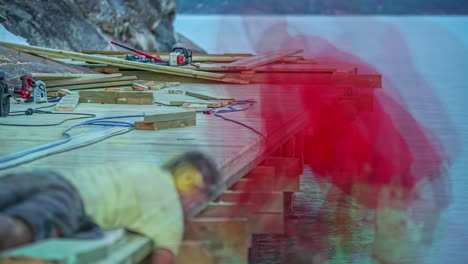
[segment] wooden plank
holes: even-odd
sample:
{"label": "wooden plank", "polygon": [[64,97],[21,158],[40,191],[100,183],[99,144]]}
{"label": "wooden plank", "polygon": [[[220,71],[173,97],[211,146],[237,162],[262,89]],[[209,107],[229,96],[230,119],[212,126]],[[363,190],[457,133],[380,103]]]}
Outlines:
{"label": "wooden plank", "polygon": [[102,91],[79,91],[80,96],[85,97],[106,98],[154,98],[154,94],[151,92],[128,91],[125,92],[121,91],[114,92]]}
{"label": "wooden plank", "polygon": [[139,122],[135,122],[135,128],[139,130],[162,130],[174,128],[181,128],[185,127],[194,126],[196,125],[196,119],[190,119],[175,120],[167,121],[162,121],[151,123]]}
{"label": "wooden plank", "polygon": [[102,64],[90,63],[83,61],[76,61],[71,59],[67,59],[53,58],[54,60],[62,62],[68,64],[80,66],[93,67],[104,67],[108,66],[106,64]]}
{"label": "wooden plank", "polygon": [[78,93],[74,91],[71,91],[67,89],[60,89],[59,91],[58,89],[58,94],[63,95],[75,94],[77,95]]}
{"label": "wooden plank", "polygon": [[106,73],[118,73],[120,69],[118,68],[107,68],[97,67],[93,67],[94,64],[88,64],[84,66],[92,67],[93,70],[97,72]]}
{"label": "wooden plank", "polygon": [[[236,191],[240,191],[244,192],[252,186],[253,186],[255,182],[253,180],[249,180],[249,179],[244,178],[242,179],[241,179],[236,182],[231,186],[230,186],[229,190]],[[258,186],[262,188],[264,187],[262,186]]]}
{"label": "wooden plank", "polygon": [[80,80],[71,79],[63,80],[46,81],[47,88],[57,87],[59,86],[78,85],[82,84],[101,83],[105,82],[124,81],[128,81],[135,80],[138,78],[135,76],[126,76],[122,77],[115,77],[107,78],[109,77],[101,78],[90,79]]}
{"label": "wooden plank", "polygon": [[247,80],[252,83],[257,84],[265,83],[272,84],[304,84],[316,86],[329,86],[331,89],[333,86],[352,85],[361,89],[376,88],[382,88],[382,76],[377,74],[349,74],[336,72],[331,74],[329,73],[315,73],[315,74],[295,72],[283,73],[276,73],[274,74],[261,72],[253,75],[245,75],[234,73],[226,73],[227,78],[231,77],[236,78],[241,78]]}
{"label": "wooden plank", "polygon": [[91,79],[98,78],[107,78],[120,77],[123,75],[121,74],[99,74],[79,73],[30,73],[30,75],[37,78],[38,79],[46,80],[57,79],[80,78],[87,78]]}
{"label": "wooden plank", "polygon": [[271,65],[266,65],[258,67],[251,69],[257,72],[299,72],[320,73],[332,73],[336,71],[337,69],[337,65],[312,64],[308,65],[309,64],[269,64]]}
{"label": "wooden plank", "polygon": [[154,104],[154,94],[151,92],[131,92],[109,91],[80,91],[80,103],[87,103],[110,104]]}
{"label": "wooden plank", "polygon": [[199,104],[208,105],[208,107],[214,107],[212,108],[220,107],[224,105],[223,102],[219,101],[218,102],[214,101],[170,101],[170,105],[179,106],[181,106],[185,104]]}
{"label": "wooden plank", "polygon": [[2,46],[10,47],[17,50],[39,54],[53,54],[72,59],[78,59],[99,63],[104,63],[111,65],[135,69],[139,69],[169,74],[185,76],[190,76],[196,78],[205,78],[217,80],[224,82],[242,82],[241,80],[223,79],[224,75],[186,69],[179,67],[164,66],[153,64],[148,64],[137,62],[122,60],[110,57],[104,57],[84,54],[80,53],[39,47],[22,45],[4,42],[0,42],[1,47]]}
{"label": "wooden plank", "polygon": [[181,107],[183,107],[188,110],[191,111],[203,111],[208,109],[208,106],[207,105],[197,104],[191,104],[185,105],[185,104]]}
{"label": "wooden plank", "polygon": [[98,88],[112,87],[125,86],[130,84],[133,82],[129,81],[125,80],[125,81],[105,82],[93,83],[87,84],[73,85],[69,85],[59,86],[52,88],[46,90],[51,91],[57,91],[63,88],[65,88],[71,90],[91,89]]}
{"label": "wooden plank", "polygon": [[134,90],[141,91],[145,91],[149,89],[149,87],[145,85],[139,83],[133,82],[132,85],[132,89]]}
{"label": "wooden plank", "polygon": [[137,122],[133,123],[135,124],[135,129],[140,130],[155,130],[154,127],[154,123]]}
{"label": "wooden plank", "polygon": [[277,191],[270,192],[266,191],[259,190],[258,192],[254,192],[232,191],[228,190],[221,194],[217,199],[217,201],[225,203],[238,204],[247,206],[250,212],[255,213],[281,213],[284,211],[283,202],[283,192]]}
{"label": "wooden plank", "polygon": [[182,110],[170,111],[163,112],[157,113],[145,113],[144,116],[144,122],[147,123],[151,123],[165,121],[181,120],[186,119],[192,119],[196,118],[196,113],[191,111],[187,111],[180,109]]}
{"label": "wooden plank", "polygon": [[231,98],[219,98],[202,94],[193,92],[191,91],[185,91],[186,96],[187,95],[201,99],[210,100],[227,101],[228,103],[232,103],[235,102],[235,99]]}
{"label": "wooden plank", "polygon": [[196,125],[196,119],[186,119],[182,120],[178,120],[166,121],[162,121],[154,123],[154,126],[155,130],[159,130],[175,128],[181,128],[185,127],[194,126]]}
{"label": "wooden plank", "polygon": [[68,95],[63,96],[59,102],[57,104],[54,109],[55,111],[68,112],[74,111],[74,110],[78,104],[81,96],[77,95],[68,94]]}
{"label": "wooden plank", "polygon": [[207,95],[190,91],[174,89],[168,90],[169,95],[170,94],[183,94],[197,98],[207,100],[226,101],[227,103],[231,103],[235,102],[235,99],[231,98],[220,98]]}
{"label": "wooden plank", "polygon": [[240,60],[227,64],[220,64],[215,66],[211,66],[201,65],[200,70],[208,69],[211,71],[216,71],[217,69],[221,71],[230,70],[245,70],[254,68],[263,65],[279,60],[285,57],[299,53],[300,53],[304,50],[288,50],[284,51],[278,51],[270,52],[260,55],[258,55]]}

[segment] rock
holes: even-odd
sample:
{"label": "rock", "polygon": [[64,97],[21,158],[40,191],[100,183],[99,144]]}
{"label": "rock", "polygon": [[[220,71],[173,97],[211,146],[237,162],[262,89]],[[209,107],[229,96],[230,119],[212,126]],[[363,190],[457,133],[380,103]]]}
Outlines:
{"label": "rock", "polygon": [[38,0],[0,0],[0,7],[6,19],[4,26],[12,33],[26,38],[31,45],[43,46],[47,47],[78,51],[85,50],[107,50],[116,48],[109,44],[110,40],[118,41],[142,50],[166,52],[171,50],[176,41],[173,26],[176,10],[176,0],[56,0],[52,1]]}
{"label": "rock", "polygon": [[96,74],[96,72],[84,67],[66,64],[49,59],[25,53],[20,53],[12,49],[0,47],[0,70],[4,72],[6,77],[6,81],[11,85],[18,85],[21,83],[16,79],[24,74],[37,73],[37,72],[44,73],[89,73]]}
{"label": "rock", "polygon": [[179,33],[176,33],[176,41],[177,41],[174,47],[184,47],[188,49],[192,50],[192,53],[199,53],[206,54],[207,52],[202,48],[196,44],[186,37]]}

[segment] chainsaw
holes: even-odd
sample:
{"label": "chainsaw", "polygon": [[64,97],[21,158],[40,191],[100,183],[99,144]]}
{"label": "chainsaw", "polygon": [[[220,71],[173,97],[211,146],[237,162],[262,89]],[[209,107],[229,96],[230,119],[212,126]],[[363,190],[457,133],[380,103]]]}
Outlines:
{"label": "chainsaw", "polygon": [[199,68],[199,65],[192,63],[192,50],[181,47],[177,47],[173,48],[172,52],[169,53],[169,60],[164,60],[158,57],[153,56],[150,54],[135,49],[116,42],[112,40],[110,43],[128,50],[135,52],[140,55],[127,54],[125,57],[126,60],[147,63],[153,63],[164,64],[172,66],[185,65],[192,65]]}
{"label": "chainsaw", "polygon": [[192,64],[192,51],[189,49],[184,48],[180,47],[175,47],[169,55],[169,65],[175,66],[176,65],[185,65]]}
{"label": "chainsaw", "polygon": [[5,80],[5,76],[4,72],[0,71],[0,116],[5,117],[9,115],[10,105],[10,97],[20,97],[27,100],[24,102],[31,102],[40,103],[47,102],[47,97],[46,86],[44,82],[39,80],[35,80],[35,78],[29,75],[24,75],[20,77],[21,83],[21,87],[9,87]]}

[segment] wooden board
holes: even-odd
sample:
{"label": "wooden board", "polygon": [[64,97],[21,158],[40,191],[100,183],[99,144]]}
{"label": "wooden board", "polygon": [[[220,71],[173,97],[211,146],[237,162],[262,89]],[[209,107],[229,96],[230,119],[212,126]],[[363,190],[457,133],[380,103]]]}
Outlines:
{"label": "wooden board", "polygon": [[87,84],[71,85],[67,85],[55,87],[48,89],[47,90],[51,92],[61,90],[59,89],[65,88],[71,90],[93,89],[97,88],[114,87],[115,87],[131,85],[132,82],[127,80],[122,80],[124,81],[105,82],[91,83]]}
{"label": "wooden board", "polygon": [[233,191],[227,190],[217,198],[217,201],[230,204],[244,204],[248,207],[251,212],[258,213],[282,213],[284,210],[283,196],[283,192],[277,191],[273,191],[271,192],[258,190],[260,191],[246,193],[242,191]]}
{"label": "wooden board", "polygon": [[193,126],[197,125],[196,124],[196,119],[192,118],[193,119],[182,119],[178,120],[162,121],[151,123],[139,122],[135,122],[135,129],[142,130],[160,130],[178,128],[183,128]]}
{"label": "wooden board", "polygon": [[218,101],[192,101],[188,100],[186,101],[170,101],[170,105],[179,106],[181,106],[185,104],[201,104],[208,105],[208,107],[212,107],[214,108],[223,106],[223,103]]}
{"label": "wooden board", "polygon": [[243,70],[252,69],[252,68],[267,64],[272,62],[277,61],[285,57],[299,53],[300,53],[304,50],[287,50],[285,51],[280,51],[270,52],[260,55],[253,56],[227,64],[219,64],[215,66],[208,66],[204,65],[200,67],[200,70],[210,69],[208,70],[213,71]]}
{"label": "wooden board", "polygon": [[78,104],[80,99],[80,96],[78,95],[74,95],[70,94],[62,97],[58,104],[56,105],[54,109],[55,111],[68,112],[74,111],[74,110]]}
{"label": "wooden board", "polygon": [[132,91],[128,92],[116,91],[80,91],[80,103],[87,103],[110,104],[133,104],[150,105],[154,103],[154,94],[151,92],[140,92]]}
{"label": "wooden board", "polygon": [[196,117],[196,113],[189,111],[188,111],[181,109],[176,109],[178,110],[173,110],[163,113],[160,112],[156,113],[145,113],[144,118],[144,122],[147,123],[151,123],[165,121],[181,120],[186,119],[195,119]]}
{"label": "wooden board", "polygon": [[126,77],[121,77],[101,78],[92,79],[78,80],[73,80],[75,79],[69,80],[60,80],[48,81],[46,82],[47,88],[50,88],[62,86],[67,86],[84,84],[97,83],[109,82],[120,81],[128,81],[135,80],[138,78],[135,76],[124,76]]}
{"label": "wooden board", "polygon": [[30,73],[32,76],[42,80],[70,79],[79,78],[91,79],[106,78],[120,77],[123,75],[119,74],[111,74],[113,75],[107,74],[93,74],[85,73],[87,74],[77,73]]}

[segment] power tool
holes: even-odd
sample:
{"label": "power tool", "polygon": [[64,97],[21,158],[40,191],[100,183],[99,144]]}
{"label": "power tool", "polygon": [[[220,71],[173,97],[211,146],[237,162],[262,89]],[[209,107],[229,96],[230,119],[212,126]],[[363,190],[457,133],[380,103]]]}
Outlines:
{"label": "power tool", "polygon": [[192,50],[181,47],[175,47],[169,55],[169,65],[175,66],[178,65],[185,65],[192,64]]}
{"label": "power tool", "polygon": [[[18,87],[14,89],[14,93],[20,95],[22,99],[26,99],[26,102],[31,102],[40,103],[47,102],[47,99],[46,86],[44,82],[39,80],[35,80],[35,78],[29,75],[24,75],[20,77],[22,83],[21,87]],[[31,94],[32,96],[32,101],[31,99]]]}
{"label": "power tool", "polygon": [[128,54],[125,57],[126,60],[146,63],[150,63],[167,64],[172,66],[185,65],[192,65],[196,67],[200,67],[192,62],[192,50],[181,47],[175,47],[169,55],[169,60],[162,60],[161,58],[153,56],[149,54],[114,41],[111,41],[110,43],[117,46],[124,48],[139,54],[140,55]]}
{"label": "power tool", "polygon": [[10,109],[10,97],[15,97],[15,95],[19,95],[20,98],[26,99],[25,102],[31,102],[40,103],[47,102],[46,86],[44,82],[39,80],[35,80],[35,78],[29,75],[24,75],[20,77],[21,83],[21,87],[9,87],[5,80],[5,76],[4,72],[0,71],[0,116],[5,117],[9,115]]}

